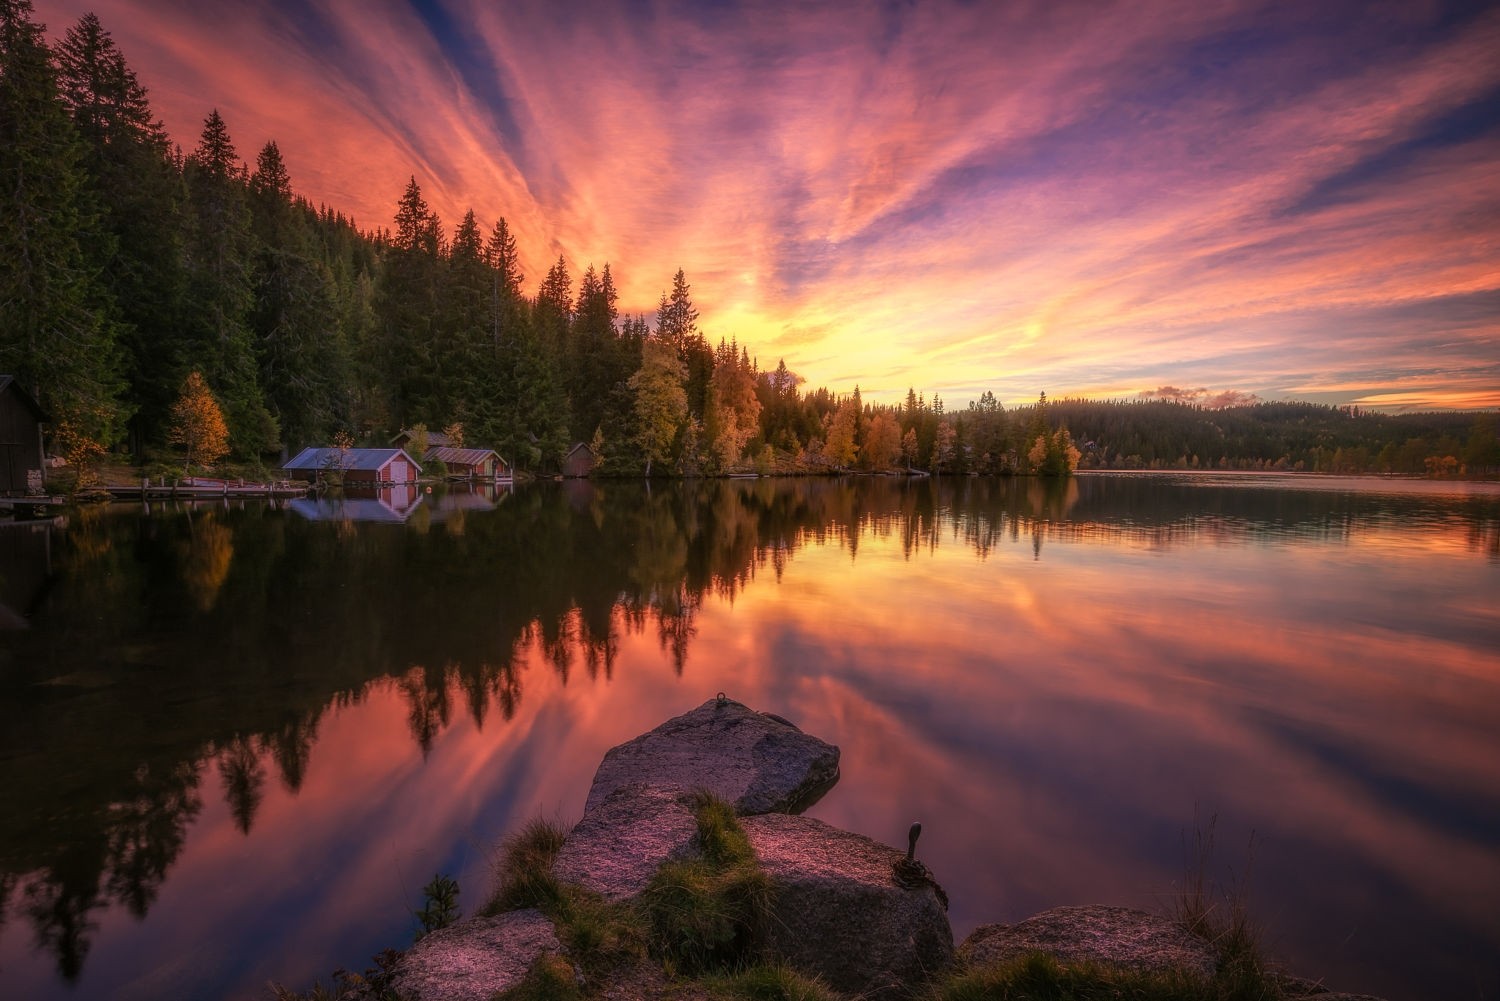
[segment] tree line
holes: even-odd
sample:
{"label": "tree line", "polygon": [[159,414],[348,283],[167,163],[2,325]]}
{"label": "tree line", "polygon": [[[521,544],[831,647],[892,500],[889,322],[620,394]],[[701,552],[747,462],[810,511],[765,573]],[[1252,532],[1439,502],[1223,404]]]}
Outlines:
{"label": "tree line", "polygon": [[462,426],[470,444],[490,446],[521,470],[553,470],[574,442],[591,443],[607,474],[925,470],[936,473],[1066,473],[1077,466],[1259,468],[1416,472],[1498,468],[1492,424],[1434,414],[1406,420],[1299,404],[1263,404],[1212,411],[1171,403],[1064,401],[1005,409],[989,391],[960,410],[910,390],[903,404],[885,405],[806,386],[783,362],[764,370],[745,346],[706,335],[684,270],[673,275],[653,317],[621,315],[611,263],[577,274],[561,256],[528,295],[515,239],[504,218],[482,224],[471,209],[449,230],[427,203],[414,176],[396,202],[392,228],[361,229],[347,214],[297,195],[282,150],[271,140],[244,163],[221,114],[211,110],[191,151],[174,146],[109,32],[89,13],[51,45],[28,0],[0,0],[0,177],[10,203],[0,221],[0,255],[13,264],[0,277],[0,371],[15,375],[49,413],[49,447],[79,465],[116,450],[146,461],[183,442],[183,400],[206,387],[222,412],[230,455],[253,466],[332,439],[382,445],[403,428]]}

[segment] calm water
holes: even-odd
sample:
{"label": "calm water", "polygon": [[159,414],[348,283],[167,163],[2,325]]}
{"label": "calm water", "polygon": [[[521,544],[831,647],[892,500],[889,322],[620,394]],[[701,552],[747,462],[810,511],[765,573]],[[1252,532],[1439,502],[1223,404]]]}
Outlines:
{"label": "calm water", "polygon": [[1271,948],[1295,970],[1391,998],[1500,998],[1500,489],[1491,485],[1253,476],[1096,475],[1048,491],[1039,483],[971,480],[739,481],[698,486],[545,484],[502,495],[372,501],[350,506],[119,507],[75,517],[66,528],[0,528],[0,996],[8,998],[263,998],[270,979],[301,987],[410,939],[421,886],[437,871],[457,876],[466,908],[482,900],[495,842],[536,814],[576,820],[603,751],[723,691],[842,746],[844,779],[811,813],[894,844],[920,818],[923,856],[949,888],[955,935],[1061,904],[1099,902],[1161,909],[1183,869],[1184,838],[1216,816],[1215,879],[1244,881]]}

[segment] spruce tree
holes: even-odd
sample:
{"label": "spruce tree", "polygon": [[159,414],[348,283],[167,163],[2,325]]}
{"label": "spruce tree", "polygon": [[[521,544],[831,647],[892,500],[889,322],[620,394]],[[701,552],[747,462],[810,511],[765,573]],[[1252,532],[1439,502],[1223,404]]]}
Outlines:
{"label": "spruce tree", "polygon": [[249,459],[275,448],[280,430],[265,404],[249,323],[253,302],[251,215],[247,204],[246,171],[240,163],[224,121],[215,108],[207,118],[197,147],[187,161],[185,171],[191,215],[189,246],[189,323],[194,336],[188,360],[190,368],[202,371],[223,402],[233,450]]}
{"label": "spruce tree", "polygon": [[81,163],[85,151],[61,98],[53,57],[44,40],[43,27],[33,20],[30,0],[0,0],[0,186],[8,203],[0,218],[0,370],[14,375],[56,421],[103,446],[116,441],[120,430],[121,414],[118,398],[121,391],[109,297],[88,266],[77,238],[95,227],[95,217]]}
{"label": "spruce tree", "polygon": [[146,92],[96,15],[86,14],[67,33],[57,50],[61,94],[84,145],[83,162],[91,198],[99,211],[95,223],[80,235],[87,267],[96,273],[112,299],[119,319],[131,443],[136,451],[165,434],[165,414],[177,391],[185,348],[184,314],[186,286],[182,177],[166,132],[151,110]]}
{"label": "spruce tree", "polygon": [[394,421],[403,427],[419,421],[433,425],[444,423],[452,416],[440,412],[440,381],[435,344],[443,263],[441,224],[425,201],[413,176],[397,206],[396,229],[382,275],[379,311],[383,328],[386,365],[395,372]]}

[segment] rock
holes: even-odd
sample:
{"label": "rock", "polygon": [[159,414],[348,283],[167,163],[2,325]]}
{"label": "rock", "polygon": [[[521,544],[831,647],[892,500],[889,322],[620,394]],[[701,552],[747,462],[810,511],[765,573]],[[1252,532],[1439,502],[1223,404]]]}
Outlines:
{"label": "rock", "polygon": [[617,788],[591,809],[569,833],[553,866],[554,876],[563,882],[579,884],[612,900],[624,900],[639,895],[662,863],[697,855],[697,823],[686,793],[632,784]]}
{"label": "rock", "polygon": [[834,989],[867,999],[908,997],[914,988],[949,966],[953,955],[953,938],[946,912],[930,885],[908,890],[895,884],[891,867],[904,853],[865,837],[838,829],[811,818],[771,814],[743,818],[742,824],[775,892],[769,946],[771,953],[804,974],[817,976]]}
{"label": "rock", "polygon": [[1049,910],[1014,925],[988,925],[977,928],[961,946],[960,955],[972,966],[1007,961],[1029,952],[1044,952],[1064,963],[1096,962],[1145,971],[1182,967],[1210,977],[1218,964],[1214,948],[1167,918],[1128,908],[1107,906],[1068,906]]}
{"label": "rock", "polygon": [[586,814],[596,808],[615,790],[631,784],[688,791],[704,788],[731,803],[742,816],[774,812],[798,813],[815,803],[838,779],[839,748],[799,730],[784,719],[757,712],[733,700],[712,699],[701,706],[607,752],[595,776],[585,807]]}
{"label": "rock", "polygon": [[420,997],[424,1001],[489,1001],[495,993],[514,986],[524,978],[532,963],[545,952],[560,953],[562,949],[551,921],[534,909],[509,912],[492,918],[475,918],[430,933],[408,950],[395,967],[391,986],[402,996]]}

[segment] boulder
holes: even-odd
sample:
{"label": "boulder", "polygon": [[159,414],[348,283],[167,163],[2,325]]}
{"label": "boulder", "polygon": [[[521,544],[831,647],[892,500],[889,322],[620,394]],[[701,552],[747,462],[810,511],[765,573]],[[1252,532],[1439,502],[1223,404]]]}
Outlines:
{"label": "boulder", "polygon": [[403,955],[394,969],[391,987],[402,997],[418,997],[425,1001],[490,1001],[494,994],[514,986],[523,979],[533,962],[546,952],[560,953],[562,949],[551,921],[535,909],[508,912],[493,918],[474,918],[428,934]]}
{"label": "boulder", "polygon": [[839,748],[803,732],[781,717],[754,711],[736,701],[720,698],[708,702],[608,751],[597,771],[585,805],[586,814],[600,805],[613,791],[630,784],[688,791],[704,788],[732,804],[739,814],[799,813],[817,801],[838,779]]}
{"label": "boulder", "polygon": [[817,976],[836,990],[871,999],[908,997],[914,988],[949,966],[954,952],[952,933],[945,910],[933,888],[904,889],[893,880],[892,866],[904,853],[865,837],[835,828],[812,818],[770,814],[741,820],[762,867],[771,879],[775,899],[768,945],[772,954],[804,974]]}
{"label": "boulder", "polygon": [[1213,947],[1167,918],[1128,908],[1109,906],[1067,906],[1048,910],[1014,925],[985,925],[975,930],[961,946],[960,955],[968,963],[978,966],[1007,961],[1030,952],[1047,953],[1063,963],[1093,962],[1144,971],[1182,968],[1212,977],[1218,963]]}
{"label": "boulder", "polygon": [[617,901],[639,895],[663,863],[697,855],[697,823],[686,793],[632,784],[617,788],[587,812],[568,835],[553,865],[554,876],[563,882],[577,884]]}

